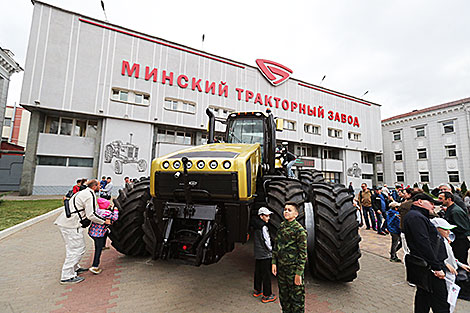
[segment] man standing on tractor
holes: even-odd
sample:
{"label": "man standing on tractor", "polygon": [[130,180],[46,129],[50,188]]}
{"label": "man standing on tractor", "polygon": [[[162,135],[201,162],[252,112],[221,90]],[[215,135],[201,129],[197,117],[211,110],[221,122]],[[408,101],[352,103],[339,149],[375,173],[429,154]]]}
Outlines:
{"label": "man standing on tractor", "polygon": [[297,158],[298,157],[294,154],[288,151],[287,147],[288,146],[283,143],[284,147],[283,145],[282,151],[283,163],[286,167],[287,171],[287,176],[290,178],[294,178],[296,177],[292,169],[293,164],[294,165]]}

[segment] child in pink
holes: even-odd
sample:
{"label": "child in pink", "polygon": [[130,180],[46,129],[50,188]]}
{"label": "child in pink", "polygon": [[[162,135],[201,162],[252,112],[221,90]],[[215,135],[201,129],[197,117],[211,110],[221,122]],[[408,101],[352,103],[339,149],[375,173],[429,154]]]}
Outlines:
{"label": "child in pink", "polygon": [[[101,254],[104,246],[105,246],[107,237],[108,225],[102,224],[91,223],[90,227],[88,232],[90,237],[94,240],[95,250],[93,262],[92,267],[89,269],[91,273],[97,274],[101,273],[102,269],[99,266]],[[103,218],[109,219],[112,223],[118,219],[118,210],[113,207],[111,203],[107,200],[103,198],[98,198],[97,200],[99,208],[96,209],[96,214]]]}

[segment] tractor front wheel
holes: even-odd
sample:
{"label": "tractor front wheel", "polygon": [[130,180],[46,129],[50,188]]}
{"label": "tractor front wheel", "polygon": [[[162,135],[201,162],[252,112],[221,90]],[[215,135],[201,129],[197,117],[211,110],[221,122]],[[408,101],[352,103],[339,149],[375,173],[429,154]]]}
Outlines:
{"label": "tractor front wheel", "polygon": [[113,201],[115,205],[119,210],[119,217],[117,221],[109,227],[111,231],[109,235],[113,246],[120,252],[126,255],[138,256],[147,254],[143,237],[144,233],[142,228],[144,221],[144,212],[148,204],[151,203],[150,186],[150,179],[148,178],[141,178],[139,182],[135,183],[131,186],[130,184],[123,189],[119,190],[119,197]]}

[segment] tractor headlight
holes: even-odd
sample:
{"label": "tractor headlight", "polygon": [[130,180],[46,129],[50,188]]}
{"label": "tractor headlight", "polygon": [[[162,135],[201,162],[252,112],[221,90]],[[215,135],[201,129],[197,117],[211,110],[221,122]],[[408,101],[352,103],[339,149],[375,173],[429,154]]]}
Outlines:
{"label": "tractor headlight", "polygon": [[205,166],[205,162],[201,160],[197,162],[197,165],[198,169],[203,169]]}
{"label": "tractor headlight", "polygon": [[173,162],[173,166],[175,169],[179,169],[181,165],[181,162],[178,160],[177,160]]}
{"label": "tractor headlight", "polygon": [[217,161],[213,160],[214,161],[210,161],[209,166],[211,169],[216,169],[218,165]]}
{"label": "tractor headlight", "polygon": [[186,163],[187,169],[190,169],[192,166],[193,165],[191,161],[189,161]]}
{"label": "tractor headlight", "polygon": [[224,161],[223,164],[223,168],[225,169],[229,169],[231,166],[231,162],[229,161]]}
{"label": "tractor headlight", "polygon": [[170,164],[168,161],[164,161],[162,165],[162,166],[164,169],[168,169]]}

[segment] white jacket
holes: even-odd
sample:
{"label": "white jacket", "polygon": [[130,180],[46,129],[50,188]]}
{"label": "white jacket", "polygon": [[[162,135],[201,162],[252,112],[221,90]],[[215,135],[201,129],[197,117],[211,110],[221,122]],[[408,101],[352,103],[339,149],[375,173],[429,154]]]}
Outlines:
{"label": "white jacket", "polygon": [[91,188],[85,188],[87,189],[77,192],[69,201],[71,214],[73,215],[69,218],[67,218],[64,210],[55,221],[54,224],[65,228],[81,228],[79,213],[82,219],[87,218],[91,221],[98,224],[105,224],[106,219],[100,216],[95,212],[98,206],[95,193]]}

